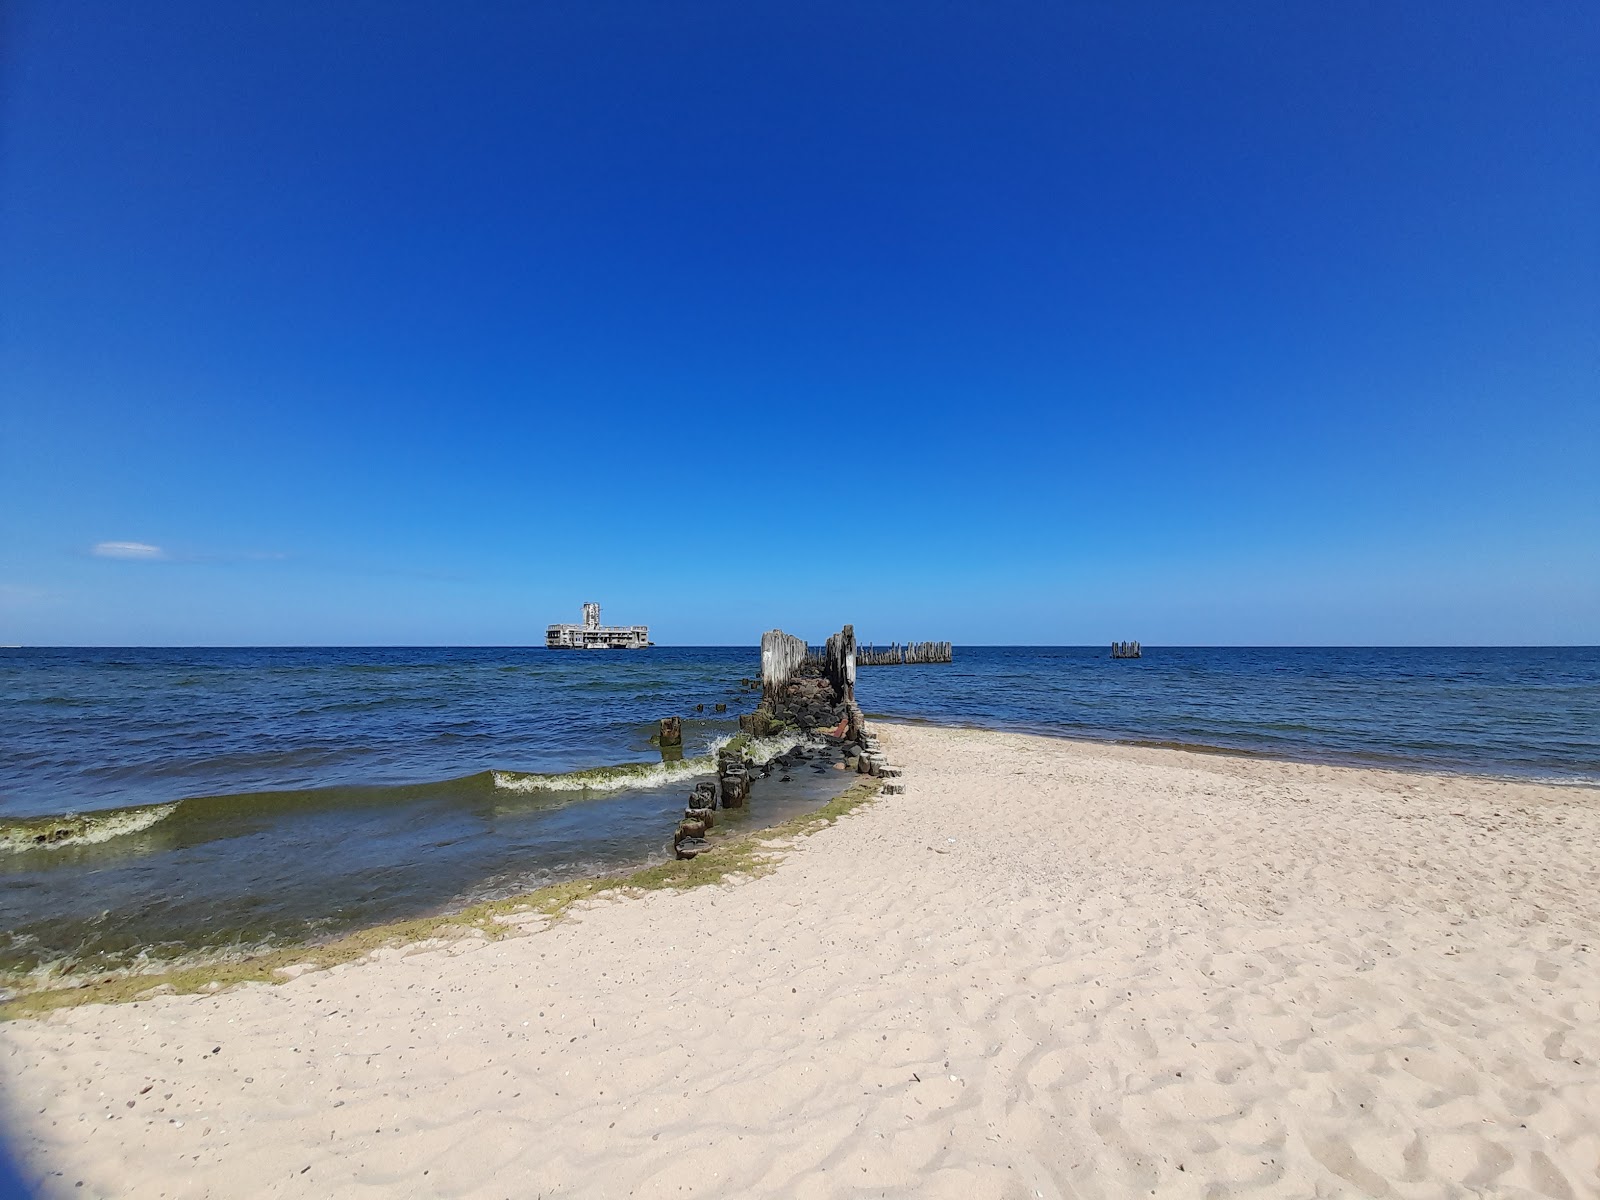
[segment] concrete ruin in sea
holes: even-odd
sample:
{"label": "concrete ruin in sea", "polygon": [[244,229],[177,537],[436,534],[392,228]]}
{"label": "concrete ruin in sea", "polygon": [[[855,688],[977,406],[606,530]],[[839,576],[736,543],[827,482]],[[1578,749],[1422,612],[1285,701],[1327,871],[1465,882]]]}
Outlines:
{"label": "concrete ruin in sea", "polygon": [[602,626],[600,622],[600,605],[596,602],[586,602],[583,606],[583,619],[581,624],[551,624],[547,630],[546,647],[553,649],[631,649],[644,648],[650,645],[648,626]]}

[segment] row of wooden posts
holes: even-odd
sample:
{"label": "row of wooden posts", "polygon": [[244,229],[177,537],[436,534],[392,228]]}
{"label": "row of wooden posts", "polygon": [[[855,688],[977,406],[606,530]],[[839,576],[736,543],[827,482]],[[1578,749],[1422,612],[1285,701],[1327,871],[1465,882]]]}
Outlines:
{"label": "row of wooden posts", "polygon": [[953,659],[952,642],[917,642],[904,644],[895,643],[882,651],[872,646],[857,650],[856,659],[858,666],[952,663]]}
{"label": "row of wooden posts", "polygon": [[1116,659],[1136,659],[1142,657],[1142,647],[1138,641],[1111,642],[1111,658]]}

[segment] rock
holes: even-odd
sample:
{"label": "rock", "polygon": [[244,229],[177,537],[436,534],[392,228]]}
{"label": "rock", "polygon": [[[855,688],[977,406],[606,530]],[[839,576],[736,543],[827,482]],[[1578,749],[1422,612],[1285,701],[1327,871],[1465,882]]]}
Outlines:
{"label": "rock", "polygon": [[695,838],[688,838],[675,844],[675,855],[680,860],[691,860],[710,849],[709,843],[703,839]]}

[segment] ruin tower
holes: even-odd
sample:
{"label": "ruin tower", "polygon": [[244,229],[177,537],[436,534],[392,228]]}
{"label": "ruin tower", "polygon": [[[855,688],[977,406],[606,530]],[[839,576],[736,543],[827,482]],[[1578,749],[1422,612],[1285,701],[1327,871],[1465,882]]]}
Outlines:
{"label": "ruin tower", "polygon": [[554,623],[547,628],[546,647],[554,649],[637,649],[650,646],[648,626],[605,627],[601,625],[601,606],[596,602],[587,602],[583,604],[581,624]]}

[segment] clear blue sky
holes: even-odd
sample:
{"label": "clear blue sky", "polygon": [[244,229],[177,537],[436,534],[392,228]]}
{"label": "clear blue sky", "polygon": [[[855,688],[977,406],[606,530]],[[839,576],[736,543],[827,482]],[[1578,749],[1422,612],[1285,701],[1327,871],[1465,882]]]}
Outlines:
{"label": "clear blue sky", "polygon": [[746,643],[774,624],[813,636],[852,619],[863,637],[1052,643],[1491,643],[1600,642],[1600,4],[1119,4],[385,3],[17,3],[8,4],[0,88],[0,643],[529,643],[592,597],[618,622],[649,622],[661,643]]}

